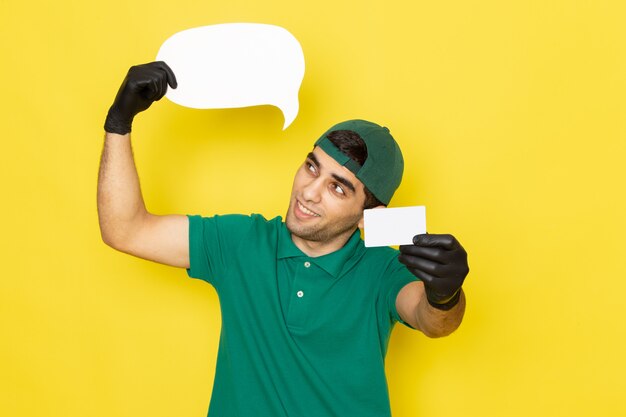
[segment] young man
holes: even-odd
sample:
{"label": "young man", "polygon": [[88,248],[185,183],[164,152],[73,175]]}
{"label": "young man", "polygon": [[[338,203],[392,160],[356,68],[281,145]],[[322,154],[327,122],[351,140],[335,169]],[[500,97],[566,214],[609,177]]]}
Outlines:
{"label": "young man", "polygon": [[403,160],[398,146],[387,128],[360,119],[342,122],[328,130],[317,141],[296,174],[285,222],[279,217],[269,220],[257,215],[227,215],[208,218],[176,215],[160,216],[149,213],[144,206],[130,143],[132,118],[164,95],[168,87],[176,88],[175,75],[163,61],[131,67],[105,120],[106,135],[98,186],[98,213],[103,240],[113,248],[142,258],[187,269],[189,276],[206,280],[218,290],[222,313],[222,329],[209,417],[390,416],[390,409],[383,363],[392,326],[399,321],[432,337],[444,336],[457,329],[462,319],[466,302],[461,285],[469,270],[466,252],[452,235],[416,235],[413,245],[401,246],[400,253],[390,248],[364,248],[358,230],[363,220],[363,209],[387,205],[402,178]]}

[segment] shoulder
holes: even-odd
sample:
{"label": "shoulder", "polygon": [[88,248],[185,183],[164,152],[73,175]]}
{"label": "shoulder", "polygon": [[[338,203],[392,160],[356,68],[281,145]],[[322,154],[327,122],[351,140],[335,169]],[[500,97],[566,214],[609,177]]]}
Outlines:
{"label": "shoulder", "polygon": [[280,216],[269,220],[260,214],[253,213],[248,215],[242,214],[234,214],[216,215],[207,217],[198,215],[189,215],[189,227],[191,239],[196,239],[209,241],[230,242],[239,242],[244,239],[255,238],[262,238],[267,237],[274,240],[278,235],[283,222]]}
{"label": "shoulder", "polygon": [[247,215],[243,214],[229,214],[208,216],[194,215],[188,215],[190,221],[194,226],[205,225],[214,225],[221,228],[236,228],[247,227],[255,225],[262,226],[274,226],[275,224],[280,225],[281,221],[280,216],[270,220],[268,220],[261,214],[252,213]]}

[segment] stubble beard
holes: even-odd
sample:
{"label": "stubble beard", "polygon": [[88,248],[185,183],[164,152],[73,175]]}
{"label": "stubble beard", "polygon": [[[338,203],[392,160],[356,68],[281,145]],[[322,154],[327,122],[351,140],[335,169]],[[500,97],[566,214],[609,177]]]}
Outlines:
{"label": "stubble beard", "polygon": [[292,214],[291,207],[287,214],[285,223],[288,230],[294,235],[305,240],[317,242],[328,242],[345,233],[356,230],[361,217],[360,215],[356,215],[352,218],[341,222],[335,222],[327,225],[299,226],[295,224],[295,214]]}

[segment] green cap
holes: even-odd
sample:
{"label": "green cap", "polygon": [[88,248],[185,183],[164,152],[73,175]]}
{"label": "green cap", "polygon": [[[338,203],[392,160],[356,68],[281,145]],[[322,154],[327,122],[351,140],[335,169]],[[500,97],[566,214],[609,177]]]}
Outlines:
{"label": "green cap", "polygon": [[[401,183],[404,165],[402,154],[398,145],[387,128],[368,121],[358,119],[345,121],[335,125],[328,130],[314,143],[318,146],[341,165],[350,170],[378,200],[387,206],[395,191]],[[339,150],[326,135],[339,130],[347,130],[357,133],[363,140],[367,149],[367,159],[362,166]]]}

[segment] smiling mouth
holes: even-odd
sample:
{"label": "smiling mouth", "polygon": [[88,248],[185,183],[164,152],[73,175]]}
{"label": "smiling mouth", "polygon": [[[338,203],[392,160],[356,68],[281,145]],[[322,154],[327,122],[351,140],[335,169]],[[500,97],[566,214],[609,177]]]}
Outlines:
{"label": "smiling mouth", "polygon": [[320,217],[320,215],[310,210],[300,203],[300,201],[296,199],[296,202],[299,210],[305,214],[312,216],[319,217]]}

